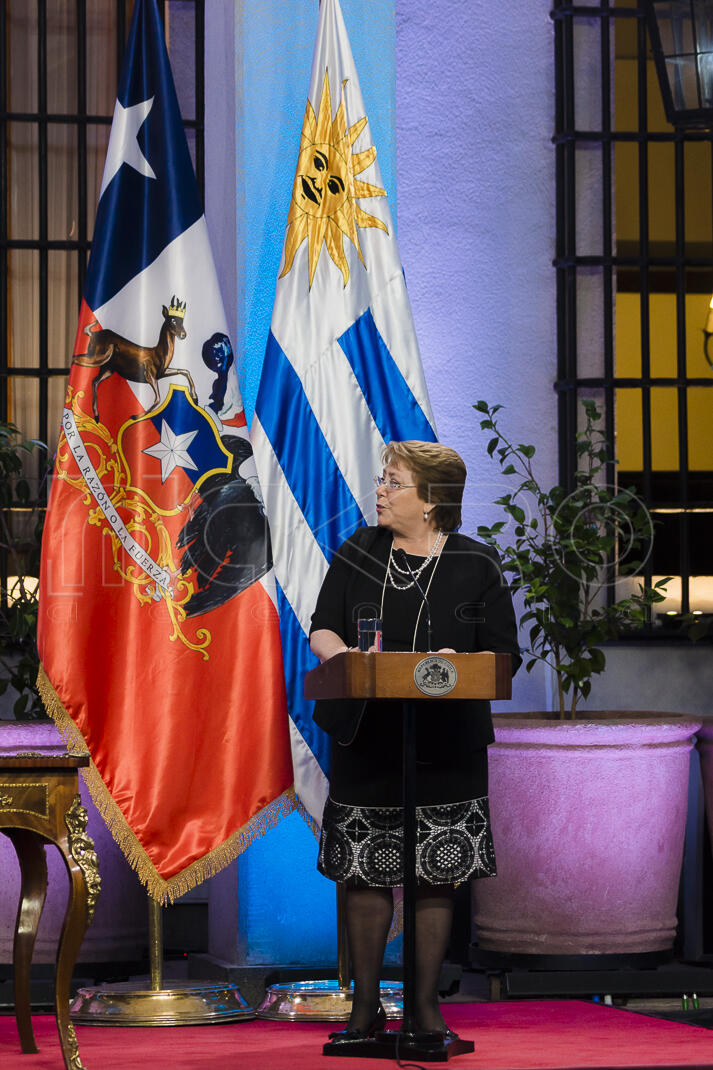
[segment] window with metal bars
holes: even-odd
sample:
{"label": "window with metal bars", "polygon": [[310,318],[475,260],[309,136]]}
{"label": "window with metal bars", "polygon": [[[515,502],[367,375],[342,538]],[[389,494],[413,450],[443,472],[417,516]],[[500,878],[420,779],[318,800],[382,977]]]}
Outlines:
{"label": "window with metal bars", "polygon": [[[0,55],[4,60],[4,72],[0,78],[0,387],[0,420],[16,423],[23,437],[47,443],[51,457],[57,444],[66,380],[69,370],[122,59],[133,7],[132,0],[0,0]],[[160,6],[181,111],[201,194],[204,187],[204,0],[161,0]],[[31,506],[42,509],[46,501],[45,458],[37,453],[23,462],[34,497]],[[11,510],[6,519],[14,538],[22,532],[27,508]],[[0,553],[0,588],[6,597],[8,565]]]}
{"label": "window with metal bars", "polygon": [[616,452],[607,472],[608,483],[634,488],[651,511],[656,536],[645,569],[647,582],[671,575],[665,602],[655,608],[651,634],[668,634],[668,625],[679,626],[680,615],[713,613],[713,370],[705,356],[702,332],[713,287],[713,134],[677,131],[667,122],[650,48],[644,0],[574,5],[555,0],[552,16],[555,24],[557,205],[555,266],[557,280],[559,448],[561,482],[571,487],[576,466],[575,446],[581,398],[594,397],[603,409],[606,433]]}

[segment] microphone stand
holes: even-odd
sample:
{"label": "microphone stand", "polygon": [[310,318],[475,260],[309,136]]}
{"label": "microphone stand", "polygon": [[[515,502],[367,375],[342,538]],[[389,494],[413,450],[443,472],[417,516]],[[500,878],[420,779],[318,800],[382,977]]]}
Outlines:
{"label": "microphone stand", "polygon": [[[417,855],[416,738],[417,704],[407,700],[403,704],[403,754],[402,763],[404,830],[403,849],[404,882],[403,889],[403,1013],[401,1036],[394,1036],[395,1056],[398,1061],[400,1042],[412,1057],[418,1056],[427,1057],[417,1038],[415,1012],[416,968],[416,863]],[[424,602],[427,618],[427,645],[430,652],[432,646],[430,606],[427,597],[410,566],[405,551],[401,550],[402,560]]]}

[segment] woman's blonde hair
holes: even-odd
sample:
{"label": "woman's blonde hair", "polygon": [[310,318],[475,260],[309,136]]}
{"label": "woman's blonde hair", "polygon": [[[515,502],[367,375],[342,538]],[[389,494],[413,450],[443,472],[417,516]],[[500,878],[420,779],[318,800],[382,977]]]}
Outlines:
{"label": "woman's blonde hair", "polygon": [[382,454],[382,463],[386,465],[392,462],[402,465],[412,473],[419,498],[425,502],[435,504],[431,513],[436,529],[451,532],[460,528],[462,499],[467,472],[465,464],[456,451],[439,443],[412,440],[403,442],[391,441],[386,445]]}

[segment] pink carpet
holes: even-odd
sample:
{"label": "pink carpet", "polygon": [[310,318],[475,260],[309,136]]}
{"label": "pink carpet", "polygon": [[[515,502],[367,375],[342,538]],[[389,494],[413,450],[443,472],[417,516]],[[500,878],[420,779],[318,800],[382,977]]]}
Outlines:
{"label": "pink carpet", "polygon": [[[457,1057],[448,1064],[462,1070],[572,1070],[580,1068],[612,1068],[713,1067],[713,1031],[655,1019],[588,1002],[566,1001],[530,1001],[447,1005],[443,1010],[451,1027],[476,1043],[476,1053]],[[373,1070],[380,1065],[395,1066],[393,1061],[322,1057],[320,1048],[332,1026],[325,1024],[249,1022],[210,1027],[135,1029],[77,1027],[81,1059],[87,1070],[229,1070]],[[61,1070],[62,1063],[53,1017],[43,1016],[34,1018],[35,1035],[41,1050],[37,1055],[21,1055],[13,1017],[0,1017],[0,1070]]]}

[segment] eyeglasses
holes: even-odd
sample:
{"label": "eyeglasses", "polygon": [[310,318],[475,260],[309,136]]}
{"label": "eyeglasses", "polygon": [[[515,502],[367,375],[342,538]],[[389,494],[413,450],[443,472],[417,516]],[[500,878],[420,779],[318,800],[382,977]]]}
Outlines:
{"label": "eyeglasses", "polygon": [[415,484],[402,484],[392,479],[388,480],[382,476],[374,476],[374,483],[377,488],[378,489],[382,487],[389,493],[403,489],[412,488],[416,486]]}

